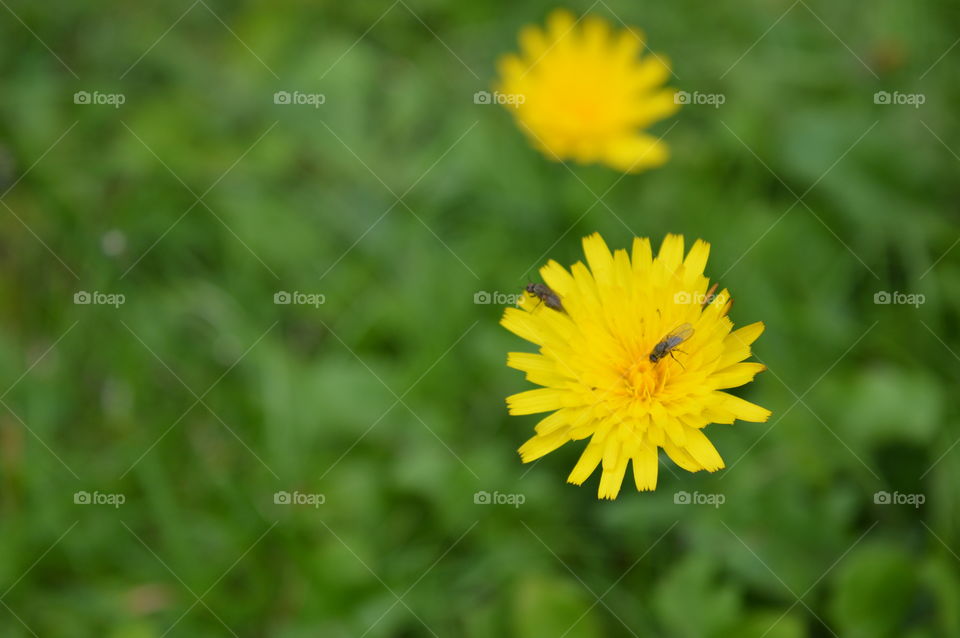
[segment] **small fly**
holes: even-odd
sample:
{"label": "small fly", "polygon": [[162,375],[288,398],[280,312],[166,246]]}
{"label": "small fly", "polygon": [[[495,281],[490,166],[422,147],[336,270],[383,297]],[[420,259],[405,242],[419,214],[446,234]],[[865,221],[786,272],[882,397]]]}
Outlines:
{"label": "small fly", "polygon": [[550,288],[547,285],[539,283],[528,283],[525,288],[527,292],[539,298],[547,307],[560,312],[565,312],[559,296]]}
{"label": "small fly", "polygon": [[694,329],[690,323],[684,323],[671,330],[653,349],[649,355],[649,360],[655,364],[668,355],[676,359],[673,353],[677,346],[691,337],[694,333]]}

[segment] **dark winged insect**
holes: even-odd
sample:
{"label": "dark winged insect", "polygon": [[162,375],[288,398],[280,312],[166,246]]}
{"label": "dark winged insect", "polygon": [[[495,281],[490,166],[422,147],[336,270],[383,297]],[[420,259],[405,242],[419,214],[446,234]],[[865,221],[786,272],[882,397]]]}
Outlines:
{"label": "dark winged insect", "polygon": [[690,323],[683,323],[675,328],[665,335],[661,341],[657,343],[649,355],[649,360],[655,364],[660,360],[669,355],[675,359],[673,352],[677,346],[691,337],[694,333],[694,329]]}
{"label": "dark winged insect", "polygon": [[539,283],[528,283],[525,288],[527,292],[539,298],[547,307],[560,312],[565,312],[559,296],[550,288],[547,285]]}

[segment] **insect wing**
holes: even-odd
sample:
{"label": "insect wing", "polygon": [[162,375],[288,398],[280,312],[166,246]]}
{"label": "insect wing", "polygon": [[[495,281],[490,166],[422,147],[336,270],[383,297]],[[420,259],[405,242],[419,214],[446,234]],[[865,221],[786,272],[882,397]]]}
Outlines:
{"label": "insect wing", "polygon": [[694,333],[694,327],[689,323],[684,323],[669,332],[664,338],[664,340],[668,345],[671,348],[676,346],[690,338]]}

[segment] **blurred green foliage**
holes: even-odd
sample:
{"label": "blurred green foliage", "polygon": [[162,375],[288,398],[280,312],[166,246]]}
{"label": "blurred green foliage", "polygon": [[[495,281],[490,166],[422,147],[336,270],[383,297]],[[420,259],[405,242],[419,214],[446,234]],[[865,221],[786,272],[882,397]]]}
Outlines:
{"label": "blurred green foliage", "polygon": [[[721,108],[691,105],[654,130],[670,144],[674,158],[662,169],[636,176],[550,162],[531,150],[503,108],[473,104],[472,93],[490,87],[498,54],[513,49],[519,26],[544,19],[550,3],[443,3],[438,0],[358,3],[273,2],[140,4],[9,0],[1,12],[0,207],[0,363],[5,381],[0,422],[0,635],[133,638],[168,636],[408,636],[959,637],[958,411],[948,396],[958,377],[958,166],[957,6],[947,2],[850,5],[829,2],[633,3],[617,0],[572,5],[644,28],[651,48],[673,60],[676,88],[726,95]],[[767,322],[756,354],[770,369],[742,394],[775,412],[770,423],[707,428],[729,468],[711,476],[663,469],[657,493],[624,492],[613,504],[595,500],[596,476],[581,489],[563,483],[583,444],[572,444],[527,468],[514,451],[532,433],[535,417],[507,418],[503,398],[528,384],[503,365],[506,351],[530,348],[497,326],[502,306],[473,304],[477,291],[518,292],[548,256],[568,264],[580,258],[579,238],[598,229],[614,247],[676,231],[714,245],[708,272],[732,290],[735,323]],[[72,303],[78,290],[125,295],[120,308]],[[679,490],[726,496],[721,507],[673,504]],[[125,495],[121,507],[74,504],[77,491]],[[274,504],[280,491],[324,494],[320,507]],[[276,91],[324,94],[322,106],[273,103]],[[877,91],[925,95],[922,107],[874,103]],[[323,294],[319,306],[273,304],[277,291]],[[519,507],[474,504],[480,491],[525,495]],[[77,91],[124,95],[121,106],[73,103]],[[873,303],[879,291],[925,295],[920,306]],[[879,492],[925,496],[921,506],[875,503]]]}

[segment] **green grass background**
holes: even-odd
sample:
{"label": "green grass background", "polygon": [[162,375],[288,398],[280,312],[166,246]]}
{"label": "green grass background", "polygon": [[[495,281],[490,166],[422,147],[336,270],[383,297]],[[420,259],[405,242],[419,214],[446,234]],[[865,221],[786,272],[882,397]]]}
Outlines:
{"label": "green grass background", "polygon": [[[331,2],[4,2],[0,14],[0,253],[0,392],[0,634],[7,636],[149,638],[162,636],[379,637],[431,636],[960,637],[960,567],[958,410],[950,396],[958,377],[958,216],[958,8],[950,3],[746,1],[738,4],[581,2],[568,6],[644,28],[652,48],[673,60],[675,88],[726,95],[722,107],[691,106],[653,128],[671,147],[673,159],[660,170],[623,177],[607,169],[553,164],[530,149],[504,108],[473,104],[473,93],[491,86],[497,55],[515,48],[516,30],[547,15],[549,3]],[[675,231],[713,243],[708,273],[733,291],[735,323],[767,322],[755,353],[770,369],[740,394],[774,411],[770,423],[707,428],[729,468],[713,475],[662,469],[658,492],[638,494],[628,484],[615,503],[596,501],[596,475],[581,489],[563,483],[583,444],[571,444],[529,468],[515,454],[537,419],[507,416],[503,397],[531,386],[504,365],[506,351],[532,348],[497,326],[502,306],[473,304],[476,291],[518,292],[548,255],[567,265],[580,257],[580,237],[599,230],[613,247]],[[325,494],[319,508],[274,505],[277,490]],[[325,94],[321,108],[273,104],[277,90]],[[73,304],[78,290],[124,294],[121,308]],[[679,490],[725,495],[721,508],[673,504]],[[324,294],[322,307],[273,304],[278,290]],[[880,90],[924,94],[922,107],[873,104]],[[124,94],[122,107],[73,104],[75,91]],[[924,294],[923,306],[875,305],[878,290]],[[879,490],[925,495],[922,507],[874,504]],[[125,495],[119,507],[73,504],[79,490]],[[474,504],[478,490],[524,495],[521,507]]]}

